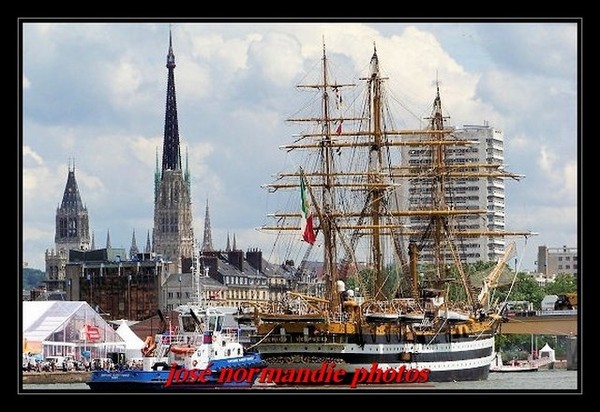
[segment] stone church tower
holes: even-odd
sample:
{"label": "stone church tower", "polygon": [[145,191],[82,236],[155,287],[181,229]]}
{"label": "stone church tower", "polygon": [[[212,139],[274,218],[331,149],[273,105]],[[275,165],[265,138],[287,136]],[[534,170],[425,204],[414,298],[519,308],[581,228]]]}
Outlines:
{"label": "stone church tower", "polygon": [[167,88],[164,134],[162,157],[162,167],[158,169],[158,155],[155,176],[155,192],[153,242],[153,251],[167,261],[173,262],[171,273],[186,273],[190,271],[194,247],[193,223],[192,218],[190,178],[186,163],[186,171],[182,171],[178,125],[174,76],[175,62],[175,57],[173,53],[171,33],[169,35],[169,48],[167,58],[168,79]]}
{"label": "stone church tower", "polygon": [[55,249],[51,250],[46,250],[45,256],[46,272],[46,282],[48,290],[65,290],[65,284],[66,264],[68,260],[69,250],[88,250],[90,245],[90,237],[88,212],[82,201],[75,176],[75,168],[69,167],[67,181],[64,192],[61,205],[57,208],[55,223]]}

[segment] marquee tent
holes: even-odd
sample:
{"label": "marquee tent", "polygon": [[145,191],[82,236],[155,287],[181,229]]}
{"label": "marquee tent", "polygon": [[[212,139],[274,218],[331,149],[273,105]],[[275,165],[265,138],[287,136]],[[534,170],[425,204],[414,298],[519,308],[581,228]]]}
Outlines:
{"label": "marquee tent", "polygon": [[112,327],[85,301],[23,301],[22,306],[22,346],[23,354],[40,354],[44,356],[71,356],[75,359],[81,360],[83,352],[93,358],[103,358],[112,352],[124,352],[127,344]]}
{"label": "marquee tent", "polygon": [[125,353],[127,359],[141,357],[141,350],[144,346],[144,341],[137,336],[131,329],[128,324],[126,320],[122,320],[119,326],[116,330],[117,334],[124,340],[126,345],[126,349]]}
{"label": "marquee tent", "polygon": [[556,360],[555,354],[555,350],[553,349],[546,343],[543,348],[539,350],[539,358],[542,359],[547,359],[548,361],[555,362]]}

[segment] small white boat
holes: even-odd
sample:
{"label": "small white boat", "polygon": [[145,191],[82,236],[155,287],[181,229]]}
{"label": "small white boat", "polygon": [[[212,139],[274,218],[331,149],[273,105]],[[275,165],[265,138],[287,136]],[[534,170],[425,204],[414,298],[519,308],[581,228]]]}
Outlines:
{"label": "small white boat", "polygon": [[526,361],[522,361],[514,360],[508,363],[503,363],[502,359],[501,352],[496,352],[493,360],[490,366],[490,372],[533,372],[538,371],[539,367],[535,361],[530,360]]}

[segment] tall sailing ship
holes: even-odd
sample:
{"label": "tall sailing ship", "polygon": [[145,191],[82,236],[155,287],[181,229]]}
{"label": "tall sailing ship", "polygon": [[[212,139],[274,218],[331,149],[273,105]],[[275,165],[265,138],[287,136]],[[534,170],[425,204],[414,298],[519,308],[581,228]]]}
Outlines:
{"label": "tall sailing ship", "polygon": [[[503,170],[503,164],[458,164],[448,161],[447,150],[479,144],[475,141],[461,139],[454,129],[445,127],[438,85],[427,127],[416,130],[395,130],[391,125],[377,51],[375,46],[365,84],[360,115],[347,116],[341,97],[343,89],[357,85],[331,82],[326,51],[324,44],[319,82],[299,86],[316,92],[319,115],[290,119],[314,126],[282,149],[288,152],[302,151],[306,155],[295,170],[279,174],[275,182],[265,186],[272,192],[291,190],[298,200],[294,211],[272,213],[275,225],[265,225],[262,229],[278,231],[278,236],[306,249],[295,269],[295,290],[285,293],[280,300],[263,306],[250,302],[242,306],[239,322],[252,324],[256,329],[251,345],[271,367],[291,369],[319,369],[325,364],[346,370],[346,380],[362,369],[425,370],[430,382],[480,380],[487,378],[494,355],[495,336],[502,320],[489,299],[512,248],[512,243],[477,291],[467,272],[459,246],[460,240],[471,237],[525,235],[529,233],[464,230],[459,216],[486,214],[486,210],[463,209],[451,203],[448,194],[451,180],[478,177],[519,178]],[[408,208],[400,190],[408,179],[419,179],[420,187],[428,193],[426,205]],[[317,250],[323,266],[323,282],[305,282],[308,257]],[[400,154],[403,147],[422,151],[429,159],[416,165],[406,164]],[[420,251],[429,250],[430,262],[420,263]],[[422,225],[408,224],[408,219],[419,215]]]}

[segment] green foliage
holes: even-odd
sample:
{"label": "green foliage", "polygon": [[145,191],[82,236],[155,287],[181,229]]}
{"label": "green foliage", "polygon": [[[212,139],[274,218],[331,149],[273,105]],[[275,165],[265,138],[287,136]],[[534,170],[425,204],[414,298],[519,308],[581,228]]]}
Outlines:
{"label": "green foliage", "polygon": [[514,286],[512,293],[512,300],[524,300],[535,303],[533,304],[538,307],[546,293],[539,285],[536,280],[532,277],[528,275],[522,274],[518,274],[517,281]]}
{"label": "green foliage", "polygon": [[28,290],[32,289],[35,287],[43,285],[43,281],[45,278],[45,272],[41,271],[42,270],[27,268],[22,268],[22,280],[23,284],[22,285],[23,289]]}
{"label": "green foliage", "polygon": [[555,277],[554,282],[548,283],[545,288],[545,294],[550,295],[558,295],[568,293],[577,292],[577,285],[574,276],[567,274],[560,274]]}
{"label": "green foliage", "polygon": [[535,279],[529,275],[523,273],[519,273],[511,291],[510,286],[506,286],[499,288],[496,295],[500,301],[504,300],[515,301],[527,301],[533,303],[534,309],[539,310],[541,306],[540,305],[542,300],[547,293],[545,292],[544,288],[540,287]]}
{"label": "green foliage", "polygon": [[505,361],[513,358],[525,361],[532,351],[538,351],[548,344],[555,352],[556,359],[565,359],[568,345],[567,336],[518,334],[506,334],[508,335],[499,334],[496,338],[496,351],[503,351],[503,358]]}
{"label": "green foliage", "polygon": [[[359,273],[357,278],[346,278],[346,289],[355,289],[357,286],[362,296],[374,297],[377,291],[372,269],[362,269]],[[385,297],[390,298],[388,299],[394,298],[398,290],[402,288],[401,284],[404,278],[395,266],[392,265],[385,268],[382,272],[382,279],[383,285],[381,291]]]}
{"label": "green foliage", "polygon": [[[578,291],[575,278],[568,274],[561,274],[556,277],[554,282],[541,287],[533,277],[525,273],[518,273],[513,285],[514,273],[506,264],[502,269],[499,285],[492,293],[490,301],[527,301],[533,303],[533,308],[538,311],[541,307],[541,302],[544,296],[552,294],[564,294]],[[449,282],[442,285],[437,282],[435,270],[432,265],[424,264],[419,267],[419,282],[422,287],[448,287],[448,299],[455,301],[465,301],[467,297],[459,274],[454,267],[448,267],[445,275]],[[399,272],[399,268],[391,266],[383,270],[384,282],[383,291],[385,296],[392,297],[396,295],[409,296],[410,290],[410,279],[405,275]],[[464,270],[470,278],[472,284],[477,291],[481,287],[485,278],[497,264],[493,262],[480,261],[473,264],[467,265]],[[364,269],[359,273],[357,279],[347,279],[347,288],[359,287],[363,294],[369,296],[375,296],[375,285],[371,269]]]}

